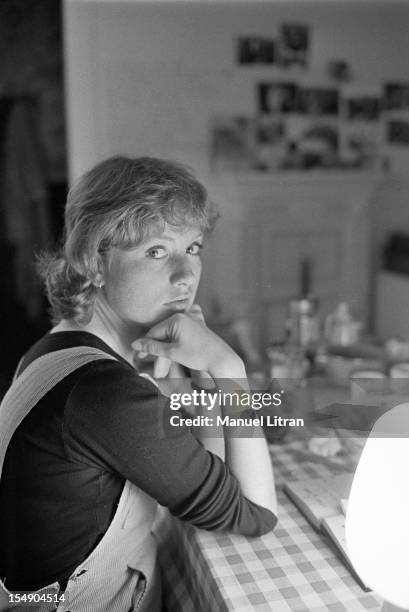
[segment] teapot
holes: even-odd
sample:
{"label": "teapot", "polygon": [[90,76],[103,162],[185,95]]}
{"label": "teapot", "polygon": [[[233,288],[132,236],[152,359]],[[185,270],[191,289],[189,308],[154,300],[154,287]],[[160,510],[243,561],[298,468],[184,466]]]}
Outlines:
{"label": "teapot", "polygon": [[326,317],[324,328],[324,335],[328,344],[346,346],[355,344],[358,342],[362,326],[362,322],[354,320],[350,311],[349,306],[346,302],[341,302],[337,307],[335,311]]}

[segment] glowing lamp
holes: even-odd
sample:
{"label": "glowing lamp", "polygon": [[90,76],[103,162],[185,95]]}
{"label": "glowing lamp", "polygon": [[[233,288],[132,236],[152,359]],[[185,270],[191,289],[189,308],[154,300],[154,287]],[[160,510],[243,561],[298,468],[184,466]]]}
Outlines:
{"label": "glowing lamp", "polygon": [[354,478],[348,503],[346,519],[346,542],[351,561],[362,580],[387,602],[383,610],[393,610],[388,605],[396,606],[400,609],[409,610],[409,403],[398,405],[380,417],[375,424],[363,450]]}

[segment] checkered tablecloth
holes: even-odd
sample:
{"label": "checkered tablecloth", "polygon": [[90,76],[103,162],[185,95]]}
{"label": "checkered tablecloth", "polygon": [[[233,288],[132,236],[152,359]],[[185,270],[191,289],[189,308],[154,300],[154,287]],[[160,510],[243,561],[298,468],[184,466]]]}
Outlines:
{"label": "checkered tablecloth", "polygon": [[168,516],[160,522],[158,533],[165,595],[169,612],[248,612],[254,610],[258,612],[348,612],[379,611],[383,605],[374,594],[364,592],[321,535],[314,530],[280,489],[281,482],[294,479],[341,473],[351,467],[346,460],[331,461],[307,455],[306,442],[295,441],[270,447],[278,487],[279,522],[274,532],[259,538],[251,538],[202,531]]}

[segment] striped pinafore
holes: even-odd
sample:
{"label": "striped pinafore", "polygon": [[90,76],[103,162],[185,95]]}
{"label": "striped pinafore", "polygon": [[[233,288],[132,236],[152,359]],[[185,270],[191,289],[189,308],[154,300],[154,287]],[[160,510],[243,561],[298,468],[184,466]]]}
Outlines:
{"label": "striped pinafore", "polygon": [[[71,575],[64,593],[60,593],[60,587],[57,581],[31,594],[31,602],[15,603],[15,593],[9,591],[0,579],[0,612],[8,610],[34,612],[47,612],[54,610],[61,612],[129,612],[135,610],[139,612],[159,612],[161,608],[161,592],[156,560],[156,546],[151,530],[158,503],[130,482],[126,480],[113,520],[102,539],[86,560],[81,563]],[[61,350],[44,355],[32,362],[13,383],[0,405],[0,479],[6,450],[14,432],[27,414],[50,389],[66,376],[78,368],[96,359],[115,359],[106,353],[92,347],[77,347]],[[33,605],[35,599],[40,600]]]}

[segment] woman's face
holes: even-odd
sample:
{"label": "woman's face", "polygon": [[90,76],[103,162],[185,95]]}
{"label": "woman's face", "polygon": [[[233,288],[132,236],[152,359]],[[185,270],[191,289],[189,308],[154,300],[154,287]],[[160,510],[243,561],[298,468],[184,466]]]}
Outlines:
{"label": "woman's face", "polygon": [[202,266],[201,257],[201,250],[203,243],[203,236],[199,228],[178,229],[166,225],[163,233],[151,236],[130,251],[114,248],[108,254],[103,277],[102,299],[119,319],[127,325],[136,325],[151,326],[175,313],[188,310],[193,304],[200,278]]}

